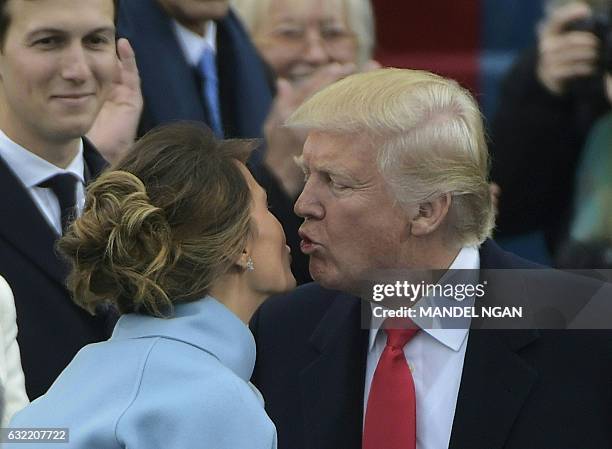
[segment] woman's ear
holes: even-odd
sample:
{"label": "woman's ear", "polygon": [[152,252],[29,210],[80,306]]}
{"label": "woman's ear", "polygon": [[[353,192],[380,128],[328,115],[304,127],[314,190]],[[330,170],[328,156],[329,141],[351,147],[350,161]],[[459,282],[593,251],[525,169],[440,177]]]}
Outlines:
{"label": "woman's ear", "polygon": [[430,201],[419,204],[419,208],[415,216],[410,221],[411,227],[411,235],[422,237],[432,233],[438,229],[447,215],[451,204],[452,198],[451,193],[446,193]]}
{"label": "woman's ear", "polygon": [[249,255],[246,249],[245,248],[238,259],[235,264],[241,271],[246,271],[248,266],[249,256]]}

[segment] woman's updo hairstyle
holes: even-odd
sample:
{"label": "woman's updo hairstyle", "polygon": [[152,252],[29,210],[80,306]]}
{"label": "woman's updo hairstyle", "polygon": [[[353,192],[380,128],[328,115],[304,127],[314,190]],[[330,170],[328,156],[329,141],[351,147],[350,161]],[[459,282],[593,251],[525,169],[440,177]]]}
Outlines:
{"label": "woman's updo hairstyle", "polygon": [[246,246],[250,233],[250,218],[251,197],[249,187],[237,163],[246,161],[255,144],[252,140],[216,140],[209,129],[192,123],[178,123],[154,129],[141,138],[124,158],[89,186],[83,215],[75,221],[59,243],[59,248],[71,264],[68,286],[76,303],[93,314],[98,306],[114,304],[121,313],[138,312],[162,317],[172,315],[172,303],[199,299],[206,295],[213,281],[229,271]]}

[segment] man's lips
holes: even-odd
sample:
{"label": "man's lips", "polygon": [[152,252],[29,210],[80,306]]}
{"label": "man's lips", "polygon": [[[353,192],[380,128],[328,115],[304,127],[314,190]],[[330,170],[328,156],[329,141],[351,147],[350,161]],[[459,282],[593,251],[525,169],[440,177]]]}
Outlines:
{"label": "man's lips", "polygon": [[92,93],[70,93],[68,94],[61,94],[50,96],[54,100],[58,100],[67,103],[72,103],[77,104],[88,100],[95,95]]}
{"label": "man's lips", "polygon": [[307,233],[299,229],[298,233],[301,239],[300,246],[301,251],[305,254],[309,254],[315,251],[315,249],[321,245],[317,242],[311,239]]}

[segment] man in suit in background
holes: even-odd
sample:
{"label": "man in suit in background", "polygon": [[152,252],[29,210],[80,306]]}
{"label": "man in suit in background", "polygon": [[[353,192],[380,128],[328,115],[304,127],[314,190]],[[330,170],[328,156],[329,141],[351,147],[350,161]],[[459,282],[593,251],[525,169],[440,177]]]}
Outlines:
{"label": "man in suit in background", "polygon": [[175,120],[193,120],[206,122],[218,136],[230,138],[247,137],[259,137],[270,106],[272,95],[267,69],[251,43],[247,34],[225,0],[131,0],[121,2],[118,23],[119,34],[128,38],[133,45],[142,82],[142,89],[145,104],[140,126],[141,134],[159,124]]}
{"label": "man in suit in background", "polygon": [[[499,249],[489,238],[495,220],[488,180],[488,156],[480,111],[471,95],[454,82],[426,72],[395,69],[384,69],[347,77],[311,97],[289,118],[289,125],[309,132],[300,161],[307,179],[294,211],[305,220],[300,229],[302,251],[310,256],[309,269],[315,282],[300,287],[289,295],[268,300],[250,322],[259,350],[253,379],[265,398],[267,411],[277,427],[279,448],[320,449],[547,448],[598,448],[611,446],[612,338],[599,333],[533,330],[449,329],[393,329],[388,322],[370,315],[362,325],[364,292],[359,289],[375,270],[397,269],[408,270],[531,268],[531,264]],[[541,283],[536,274],[533,280],[523,279],[510,292],[514,297]],[[562,276],[554,276],[553,285],[561,291],[573,285]],[[483,302],[498,297],[489,291]],[[522,298],[527,305],[539,298]]]}
{"label": "man in suit in background", "polygon": [[105,117],[122,117],[124,104],[115,95],[128,66],[133,83],[137,87],[137,71],[128,42],[115,40],[115,1],[108,0],[0,0],[0,193],[0,272],[11,285],[15,298],[20,345],[28,395],[32,400],[42,395],[82,346],[109,337],[112,321],[108,316],[93,317],[72,303],[69,293],[64,285],[67,269],[53,247],[77,209],[83,206],[85,184],[105,167],[106,163],[90,142],[82,137],[89,131],[102,108],[107,108]]}

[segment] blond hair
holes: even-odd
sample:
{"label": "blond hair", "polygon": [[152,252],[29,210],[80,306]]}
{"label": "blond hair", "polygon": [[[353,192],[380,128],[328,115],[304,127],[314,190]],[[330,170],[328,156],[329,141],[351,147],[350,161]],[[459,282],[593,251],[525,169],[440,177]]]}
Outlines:
{"label": "blond hair", "polygon": [[[356,63],[360,65],[372,59],[375,41],[375,30],[373,10],[369,0],[339,0],[344,7],[348,26],[351,32],[355,35],[357,43],[357,59]],[[232,7],[236,11],[253,38],[257,34],[264,19],[269,12],[271,0],[231,0]]]}
{"label": "blond hair", "polygon": [[491,234],[494,223],[494,211],[490,195],[488,179],[489,160],[481,114],[475,101],[468,91],[460,87],[456,82],[425,71],[388,68],[352,75],[320,91],[300,106],[288,120],[288,126],[320,131],[345,134],[364,133],[370,137],[374,146],[378,148],[377,163],[380,170],[398,201],[406,205],[428,201],[449,192],[453,197],[448,220],[449,237],[458,245],[474,245],[482,243]]}
{"label": "blond hair", "polygon": [[73,267],[67,281],[75,302],[92,313],[101,305],[112,303],[121,313],[138,312],[161,317],[171,315],[174,302],[197,300],[207,294],[213,282],[229,270],[241,254],[250,235],[250,213],[251,197],[249,187],[236,161],[244,162],[253,146],[253,141],[217,141],[210,130],[191,124],[175,124],[152,130],[136,143],[130,153],[112,169],[104,173],[88,187],[83,215],[73,223],[57,246]]}

